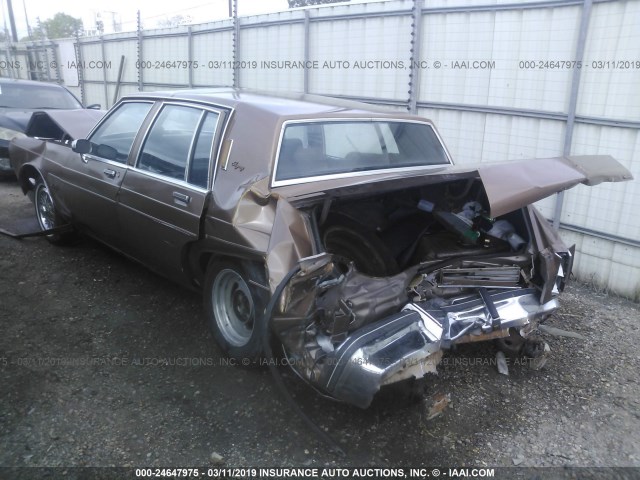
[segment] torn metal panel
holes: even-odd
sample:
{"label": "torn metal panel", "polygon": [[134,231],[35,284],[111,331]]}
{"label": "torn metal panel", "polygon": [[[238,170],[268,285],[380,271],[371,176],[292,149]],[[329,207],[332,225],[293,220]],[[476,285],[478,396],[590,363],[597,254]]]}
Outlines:
{"label": "torn metal panel", "polygon": [[67,133],[73,139],[84,139],[107,111],[90,109],[82,109],[80,110],[47,110],[36,112],[32,115],[27,125],[25,133],[29,136],[34,137],[50,137],[44,132],[48,127],[49,121],[59,127],[62,131]]}
{"label": "torn metal panel", "polygon": [[322,192],[333,197],[342,197],[378,193],[395,189],[410,188],[420,184],[425,185],[475,178],[481,179],[486,194],[492,218],[501,216],[581,183],[588,185],[595,185],[604,181],[613,182],[632,180],[632,173],[609,155],[592,155],[522,160],[462,167],[450,166],[434,168],[427,172],[393,172],[373,173],[366,177],[361,177],[321,180],[311,183],[279,187],[275,190],[292,200],[316,193]]}
{"label": "torn metal panel", "polygon": [[268,269],[270,286],[273,292],[284,276],[298,263],[301,258],[309,257],[314,253],[311,233],[302,213],[293,207],[284,199],[278,199],[266,256],[266,264]]}
{"label": "torn metal panel", "polygon": [[592,155],[590,156],[578,156],[532,159],[479,166],[478,171],[486,192],[492,217],[496,217],[535,202],[581,183],[588,185],[595,185],[604,181],[613,182],[629,180],[633,178],[630,172],[609,155]]}

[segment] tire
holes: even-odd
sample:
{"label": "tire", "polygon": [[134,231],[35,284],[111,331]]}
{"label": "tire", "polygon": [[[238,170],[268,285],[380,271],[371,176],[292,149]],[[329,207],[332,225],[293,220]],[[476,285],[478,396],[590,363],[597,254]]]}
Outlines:
{"label": "tire", "polygon": [[333,222],[324,230],[323,237],[324,246],[328,252],[342,256],[354,262],[358,271],[367,275],[378,277],[382,277],[394,274],[400,271],[398,264],[382,241],[377,236],[375,232],[366,230],[355,222],[348,223],[342,220]]}
{"label": "tire", "polygon": [[[37,179],[34,189],[33,203],[34,203],[36,217],[41,230],[46,230],[62,226],[64,222],[56,209],[48,188],[41,177]],[[75,237],[74,232],[67,232],[48,235],[45,238],[51,243],[55,245],[64,245],[70,243]]]}
{"label": "tire", "polygon": [[495,340],[495,344],[497,348],[511,358],[517,358],[521,357],[526,341],[526,339],[521,336],[516,329],[512,328],[509,332],[509,336],[501,338]]}
{"label": "tire", "polygon": [[216,341],[227,356],[247,365],[261,357],[263,353],[263,326],[258,323],[262,320],[269,299],[268,292],[252,283],[252,281],[262,285],[266,284],[264,271],[258,265],[214,260],[208,266],[204,291],[204,305],[208,324]]}

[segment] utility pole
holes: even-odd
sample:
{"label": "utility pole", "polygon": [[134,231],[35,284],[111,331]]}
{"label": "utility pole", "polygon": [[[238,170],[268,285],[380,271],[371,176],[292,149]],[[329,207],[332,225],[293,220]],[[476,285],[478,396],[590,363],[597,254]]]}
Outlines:
{"label": "utility pole", "polygon": [[11,30],[12,38],[13,42],[18,42],[18,38],[13,11],[12,2],[12,0],[7,0],[7,6],[9,19]]}
{"label": "utility pole", "polygon": [[33,40],[31,27],[30,26],[29,22],[28,17],[25,0],[23,0],[23,5],[26,23],[28,35],[30,40]]}

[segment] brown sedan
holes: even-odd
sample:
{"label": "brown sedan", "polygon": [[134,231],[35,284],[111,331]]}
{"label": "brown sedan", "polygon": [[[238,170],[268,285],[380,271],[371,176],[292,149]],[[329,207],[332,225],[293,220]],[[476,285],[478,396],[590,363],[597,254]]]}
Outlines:
{"label": "brown sedan", "polygon": [[[530,203],[574,185],[631,179],[630,172],[608,156],[565,157],[462,168],[455,167],[434,125],[422,117],[376,110],[367,105],[307,95],[275,96],[228,89],[135,94],[121,99],[84,139],[72,143],[32,138],[15,139],[11,146],[11,162],[24,192],[32,194],[39,223],[52,243],[64,243],[78,232],[85,233],[185,286],[202,290],[209,324],[218,343],[231,357],[256,359],[263,353],[267,337],[278,338],[290,367],[325,395],[366,408],[383,385],[415,381],[434,371],[444,349],[463,342],[498,339],[511,353],[527,352],[527,337],[558,308],[557,297],[570,274],[574,254]],[[86,119],[69,116],[61,121],[70,129]]]}

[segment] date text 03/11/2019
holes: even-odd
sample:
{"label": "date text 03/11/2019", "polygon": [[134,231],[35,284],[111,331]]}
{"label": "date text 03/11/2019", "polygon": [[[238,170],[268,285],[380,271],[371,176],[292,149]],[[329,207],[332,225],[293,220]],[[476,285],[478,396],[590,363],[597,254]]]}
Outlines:
{"label": "date text 03/11/2019", "polygon": [[341,478],[407,478],[418,479],[446,477],[455,478],[461,477],[470,478],[493,478],[495,474],[495,468],[450,468],[446,469],[432,468],[381,468],[377,467],[357,468],[343,468],[333,467],[329,468],[309,467],[296,468],[278,467],[261,468],[251,467],[244,468],[222,467],[209,467],[207,468],[135,468],[135,477],[140,478],[176,477],[189,478],[224,478],[231,479],[276,478]]}

